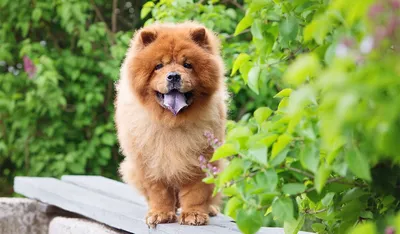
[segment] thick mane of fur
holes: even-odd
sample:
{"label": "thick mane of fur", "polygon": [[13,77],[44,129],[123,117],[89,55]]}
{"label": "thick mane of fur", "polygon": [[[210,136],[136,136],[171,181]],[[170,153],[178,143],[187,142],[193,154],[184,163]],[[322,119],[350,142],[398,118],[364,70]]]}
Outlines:
{"label": "thick mane of fur", "polygon": [[[120,78],[116,85],[117,96],[115,102],[116,113],[115,118],[119,143],[125,158],[120,167],[120,172],[124,181],[137,187],[148,199],[152,207],[158,202],[151,199],[161,188],[164,195],[181,191],[181,198],[184,206],[198,199],[200,203],[207,207],[214,203],[211,198],[212,186],[200,183],[205,174],[201,170],[198,156],[203,155],[208,159],[213,155],[204,133],[211,132],[219,139],[223,141],[225,127],[227,94],[224,82],[224,68],[219,49],[220,45],[217,36],[202,25],[192,22],[178,24],[155,24],[144,28],[137,31],[132,41],[120,70]],[[182,77],[183,86],[193,93],[193,100],[190,105],[176,116],[162,106],[157,98],[157,92],[164,93],[167,73],[172,71],[179,71]],[[183,222],[192,222],[204,224],[207,219],[200,221],[189,214]],[[194,66],[190,69],[184,68],[184,61],[188,61]],[[156,71],[155,66],[160,63],[164,63],[164,68]],[[191,190],[187,190],[190,184],[196,187]],[[213,163],[215,167],[220,167],[220,163]],[[161,217],[161,212],[153,217]],[[189,199],[188,196],[198,196]]]}

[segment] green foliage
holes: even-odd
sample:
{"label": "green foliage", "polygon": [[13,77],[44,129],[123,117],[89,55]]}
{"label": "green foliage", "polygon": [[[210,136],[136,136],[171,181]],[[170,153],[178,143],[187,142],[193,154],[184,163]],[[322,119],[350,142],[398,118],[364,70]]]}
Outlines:
{"label": "green foliage", "polygon": [[[133,32],[133,28],[141,24],[130,11],[139,11],[140,3],[135,5],[128,1],[119,1],[119,20],[112,20],[112,5],[107,1],[52,1],[48,0],[34,1],[16,1],[0,0],[0,7],[0,167],[1,187],[6,187],[0,193],[8,196],[11,192],[9,188],[14,176],[20,175],[39,176],[60,176],[64,174],[101,174],[115,179],[120,158],[117,147],[113,119],[114,82],[118,77],[119,67]],[[125,25],[125,20],[131,23]]]}
{"label": "green foliage", "polygon": [[[286,233],[296,233],[302,229],[323,233],[381,233],[389,224],[381,218],[398,212],[400,195],[398,188],[400,181],[399,158],[396,141],[400,136],[399,102],[400,80],[398,48],[399,8],[396,1],[381,3],[370,1],[358,0],[350,4],[344,0],[324,1],[287,1],[249,0],[244,2],[242,11],[236,12],[241,18],[228,16],[225,6],[208,3],[203,5],[189,1],[179,5],[169,1],[161,1],[153,6],[152,15],[156,20],[176,21],[194,19],[203,22],[219,33],[230,76],[227,80],[230,90],[234,95],[234,106],[244,105],[240,99],[244,89],[247,93],[246,98],[251,101],[261,99],[268,100],[265,105],[256,101],[254,106],[244,106],[245,112],[254,110],[254,116],[238,114],[237,122],[229,121],[225,143],[216,150],[211,161],[227,158],[231,160],[226,169],[218,174],[212,173],[204,180],[216,184],[216,191],[220,191],[228,197],[225,212],[236,220],[243,233],[254,233],[263,225],[284,227]],[[213,22],[209,22],[210,9],[218,13]],[[219,25],[231,25],[236,22],[236,29]],[[195,9],[192,13],[181,9]],[[241,86],[239,90],[236,86],[237,81]],[[245,48],[236,43],[246,44]],[[396,10],[390,10],[392,4]],[[261,221],[260,214],[264,214]]]}

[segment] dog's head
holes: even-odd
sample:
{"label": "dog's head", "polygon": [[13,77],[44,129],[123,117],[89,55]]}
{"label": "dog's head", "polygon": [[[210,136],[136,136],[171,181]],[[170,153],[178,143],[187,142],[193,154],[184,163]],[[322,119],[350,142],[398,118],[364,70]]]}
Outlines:
{"label": "dog's head", "polygon": [[158,116],[165,116],[178,118],[181,116],[187,116],[192,110],[206,105],[212,95],[218,90],[222,83],[223,75],[223,67],[222,60],[219,54],[219,42],[215,35],[203,26],[195,23],[184,23],[182,24],[158,24],[143,28],[137,32],[132,42],[130,52],[132,56],[128,55],[129,77],[134,91],[141,102],[153,112],[156,112]]}

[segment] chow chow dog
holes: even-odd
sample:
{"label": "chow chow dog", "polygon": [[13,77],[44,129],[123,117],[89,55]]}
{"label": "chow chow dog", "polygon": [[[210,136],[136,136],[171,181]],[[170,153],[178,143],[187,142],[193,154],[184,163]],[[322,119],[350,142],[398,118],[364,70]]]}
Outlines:
{"label": "chow chow dog", "polygon": [[[202,183],[205,174],[200,167],[199,156],[211,159],[213,151],[204,135],[205,132],[212,132],[219,140],[223,140],[226,120],[226,87],[224,81],[224,67],[220,52],[220,42],[214,33],[202,25],[194,22],[187,22],[178,24],[167,23],[148,26],[136,31],[120,70],[120,78],[116,86],[117,94],[115,102],[116,111],[115,118],[119,143],[125,158],[119,168],[124,182],[136,187],[146,198],[150,207],[145,221],[151,228],[160,223],[168,223],[177,221],[177,209],[181,208],[179,223],[187,225],[206,225],[210,215],[216,215],[220,200],[219,195],[212,197],[213,185]],[[221,168],[220,162],[213,162],[212,167]]]}

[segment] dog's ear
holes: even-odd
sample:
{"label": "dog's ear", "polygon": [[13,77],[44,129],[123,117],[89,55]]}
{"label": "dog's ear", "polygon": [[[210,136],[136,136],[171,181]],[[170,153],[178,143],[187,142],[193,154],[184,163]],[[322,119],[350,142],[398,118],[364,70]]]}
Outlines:
{"label": "dog's ear", "polygon": [[149,30],[145,30],[140,32],[139,39],[140,42],[143,47],[147,46],[156,40],[157,36],[157,33],[155,31]]}
{"label": "dog's ear", "polygon": [[206,49],[209,49],[209,43],[206,30],[204,27],[199,27],[199,28],[192,29],[190,34],[193,41],[195,42],[200,46]]}

